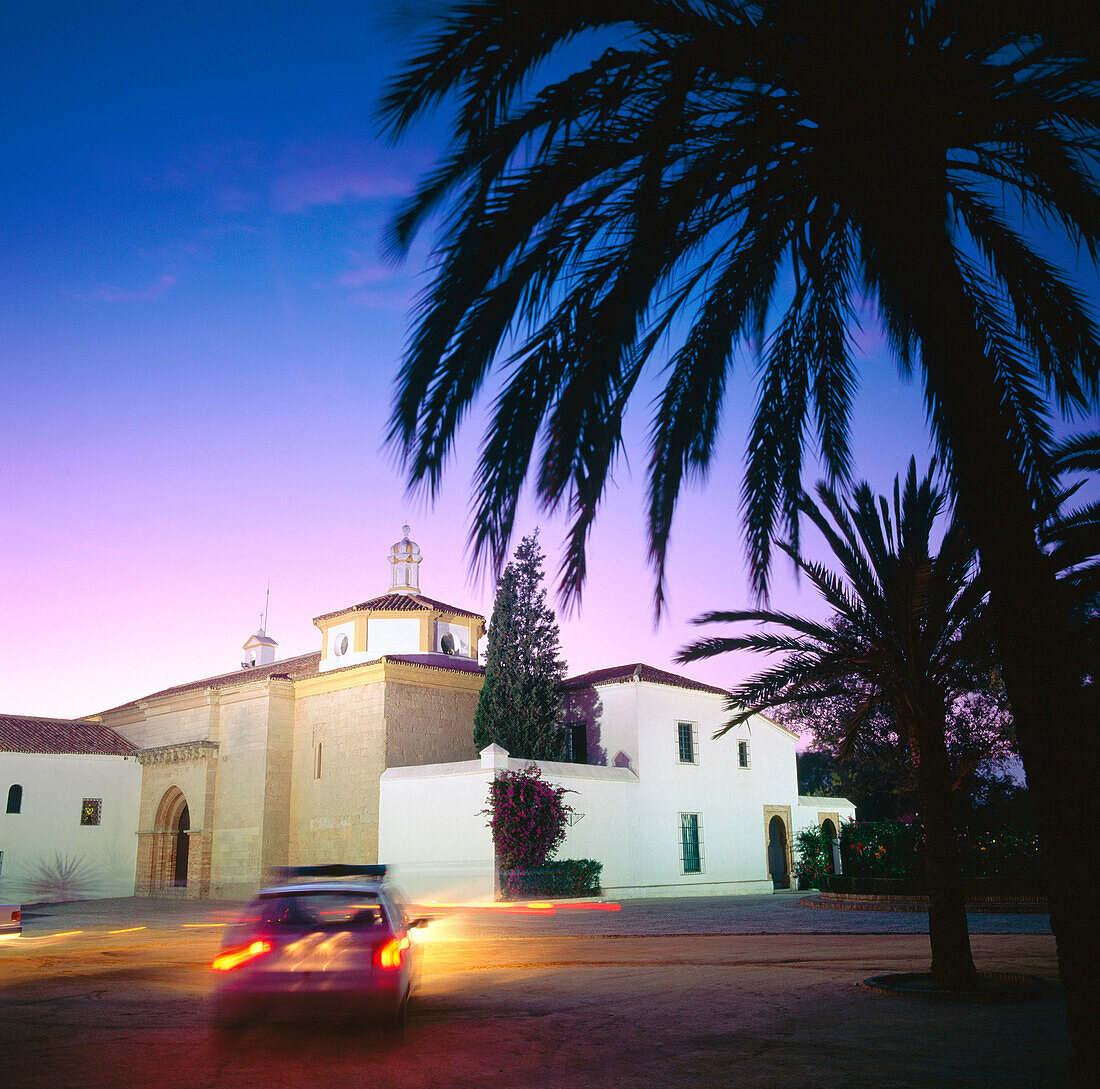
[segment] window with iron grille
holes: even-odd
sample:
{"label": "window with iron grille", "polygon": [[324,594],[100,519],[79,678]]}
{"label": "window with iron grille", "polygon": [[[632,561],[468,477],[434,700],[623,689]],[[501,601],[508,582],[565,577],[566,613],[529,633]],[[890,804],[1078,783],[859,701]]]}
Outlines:
{"label": "window with iron grille", "polygon": [[84,798],[82,804],[80,822],[81,826],[96,826],[100,825],[101,821],[102,799],[96,798]]}
{"label": "window with iron grille", "polygon": [[698,874],[703,872],[703,844],[699,814],[693,813],[680,813],[681,868],[683,874]]}
{"label": "window with iron grille", "polygon": [[749,749],[749,742],[745,740],[738,741],[738,766],[743,769],[750,768]]}
{"label": "window with iron grille", "polygon": [[571,763],[588,764],[587,743],[587,722],[575,722],[566,724],[566,760]]}
{"label": "window with iron grille", "polygon": [[698,748],[697,727],[695,723],[682,721],[677,723],[679,762],[689,764],[698,764]]}

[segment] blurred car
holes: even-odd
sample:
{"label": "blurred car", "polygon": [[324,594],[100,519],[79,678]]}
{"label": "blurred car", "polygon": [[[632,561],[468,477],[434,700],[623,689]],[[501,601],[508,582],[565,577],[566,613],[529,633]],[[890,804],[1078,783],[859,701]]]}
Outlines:
{"label": "blurred car", "polygon": [[21,906],[17,904],[0,904],[0,935],[9,934],[20,934],[22,930]]}
{"label": "blurred car", "polygon": [[409,930],[425,925],[427,919],[408,920],[404,905],[385,880],[385,866],[318,866],[284,869],[287,882],[262,890],[249,904],[239,921],[227,930],[220,951],[213,961],[215,1022],[222,1029],[239,1028],[251,1020],[304,1017],[377,1022],[399,1036],[404,1032],[409,999],[415,987],[418,955]]}

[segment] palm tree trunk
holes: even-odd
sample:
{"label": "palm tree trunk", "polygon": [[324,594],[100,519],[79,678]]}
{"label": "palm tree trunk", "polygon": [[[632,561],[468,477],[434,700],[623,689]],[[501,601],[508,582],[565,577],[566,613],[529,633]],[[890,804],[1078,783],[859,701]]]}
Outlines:
{"label": "palm tree trunk", "polygon": [[892,224],[895,232],[882,258],[914,319],[920,341],[929,410],[942,445],[950,449],[958,507],[973,536],[991,584],[990,610],[1042,847],[1044,876],[1065,996],[1077,1084],[1089,1084],[1100,1059],[1100,929],[1094,925],[1100,855],[1100,837],[1080,825],[1100,767],[1100,725],[1095,684],[1086,683],[1081,641],[1074,637],[1068,605],[1036,537],[1037,518],[1011,444],[1007,413],[998,396],[995,369],[977,332],[945,231],[942,208],[925,215],[909,214]]}
{"label": "palm tree trunk", "polygon": [[931,972],[937,987],[950,990],[963,990],[973,987],[976,977],[969,936],[957,830],[954,818],[950,773],[943,720],[938,725],[922,718],[908,727],[916,774],[921,816],[925,834],[925,862],[929,893],[929,932],[932,957]]}

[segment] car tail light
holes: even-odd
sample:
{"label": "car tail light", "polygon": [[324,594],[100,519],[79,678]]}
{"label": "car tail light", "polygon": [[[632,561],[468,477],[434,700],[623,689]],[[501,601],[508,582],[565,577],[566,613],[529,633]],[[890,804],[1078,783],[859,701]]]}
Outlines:
{"label": "car tail light", "polygon": [[257,940],[244,947],[227,951],[218,955],[212,962],[212,969],[220,971],[227,971],[235,969],[271,952],[273,947],[271,942],[264,940]]}
{"label": "car tail light", "polygon": [[375,963],[377,967],[384,969],[397,969],[401,967],[403,953],[410,947],[410,938],[403,933],[392,938],[377,948],[375,952]]}
{"label": "car tail light", "polygon": [[21,910],[15,910],[11,912],[11,922],[21,922]]}

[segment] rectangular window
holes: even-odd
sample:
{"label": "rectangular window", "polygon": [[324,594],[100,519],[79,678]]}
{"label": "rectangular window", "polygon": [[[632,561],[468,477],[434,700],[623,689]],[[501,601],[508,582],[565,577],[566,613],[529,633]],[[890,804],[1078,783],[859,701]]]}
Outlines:
{"label": "rectangular window", "polygon": [[681,813],[680,819],[681,854],[682,874],[698,874],[703,872],[703,847],[699,815],[694,813]]}
{"label": "rectangular window", "polygon": [[680,763],[693,764],[698,763],[698,749],[697,728],[695,724],[690,722],[679,722],[677,726],[679,759]]}
{"label": "rectangular window", "polygon": [[0,874],[2,874],[3,866],[3,860],[4,852],[0,849]]}
{"label": "rectangular window", "polygon": [[738,742],[738,767],[745,769],[750,768],[749,753],[749,741],[742,740]]}
{"label": "rectangular window", "polygon": [[578,723],[568,723],[566,727],[566,745],[567,753],[566,758],[567,762],[578,764],[588,764],[587,743],[587,725],[584,721]]}
{"label": "rectangular window", "polygon": [[314,745],[314,779],[317,780],[322,777],[322,764],[323,742],[319,741]]}
{"label": "rectangular window", "polygon": [[80,822],[81,826],[98,826],[101,822],[102,799],[96,798],[84,798],[82,804]]}

